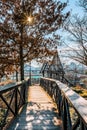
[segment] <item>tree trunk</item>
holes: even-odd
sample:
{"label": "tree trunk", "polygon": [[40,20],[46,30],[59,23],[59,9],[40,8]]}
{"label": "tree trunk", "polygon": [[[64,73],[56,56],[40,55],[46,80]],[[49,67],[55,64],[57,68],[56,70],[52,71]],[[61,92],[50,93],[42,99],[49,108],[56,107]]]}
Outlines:
{"label": "tree trunk", "polygon": [[16,71],[16,81],[18,81],[18,71]]}
{"label": "tree trunk", "polygon": [[20,50],[20,80],[24,80],[24,66],[23,53],[23,26],[21,26],[21,31],[20,29],[21,37]]}

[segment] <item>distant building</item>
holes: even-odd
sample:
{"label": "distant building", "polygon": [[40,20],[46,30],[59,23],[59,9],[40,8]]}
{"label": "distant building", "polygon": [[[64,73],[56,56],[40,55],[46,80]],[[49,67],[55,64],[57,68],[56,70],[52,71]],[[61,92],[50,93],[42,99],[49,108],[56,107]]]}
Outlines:
{"label": "distant building", "polygon": [[84,74],[85,72],[85,66],[74,60],[69,57],[69,54],[72,53],[73,53],[73,51],[66,47],[67,48],[62,48],[64,47],[60,48],[56,51],[56,52],[51,61],[50,63],[49,61],[44,63],[41,69],[41,74],[42,72],[43,76],[51,78],[57,79],[61,81],[66,82],[72,85],[77,84],[75,83],[79,82],[80,78],[79,79],[80,75],[78,74]]}
{"label": "distant building", "polygon": [[63,67],[60,60],[58,53],[57,51],[50,62],[49,61],[43,64],[42,69],[41,67],[41,72],[43,75],[43,76],[56,79],[61,80],[62,80],[64,76],[64,72]]}

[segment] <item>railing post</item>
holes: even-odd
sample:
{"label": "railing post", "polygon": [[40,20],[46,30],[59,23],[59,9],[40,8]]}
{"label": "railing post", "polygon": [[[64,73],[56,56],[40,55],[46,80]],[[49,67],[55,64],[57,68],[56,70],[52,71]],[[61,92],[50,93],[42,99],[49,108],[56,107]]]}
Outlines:
{"label": "railing post", "polygon": [[61,105],[62,101],[61,90],[57,90],[58,92],[58,96],[57,94],[58,98],[58,104],[59,116],[61,116],[61,108],[62,106]]}
{"label": "railing post", "polygon": [[[79,127],[80,130],[87,130],[87,122],[86,118],[87,112],[87,104],[86,100],[76,93],[65,84],[53,79],[47,78],[42,78],[41,81],[41,83],[44,89],[49,93],[56,103],[57,105],[57,107],[59,111],[59,115],[62,119],[63,123],[63,130],[75,130]],[[71,107],[74,109],[77,116],[75,117],[73,117],[71,111],[72,110]],[[71,118],[70,116],[71,113]],[[73,114],[74,116],[74,113]],[[75,121],[74,119],[75,118]]]}
{"label": "railing post", "polygon": [[85,130],[84,125],[81,119],[80,120],[80,127],[81,125],[80,130]]}
{"label": "railing post", "polygon": [[18,99],[17,92],[17,88],[15,88],[15,113],[17,116],[18,112],[18,106],[17,103],[18,105],[17,100],[18,100],[17,97]]}
{"label": "railing post", "polygon": [[27,86],[26,81],[23,85],[23,93],[24,105],[26,102],[26,91],[27,87],[26,89]]}
{"label": "railing post", "polygon": [[64,104],[63,113],[63,122],[64,130],[67,130],[67,117],[66,106],[65,99],[64,97],[64,101],[63,104],[64,102],[63,106]]}
{"label": "railing post", "polygon": [[[26,101],[26,88],[28,85],[29,80],[27,81],[16,82],[18,83],[11,86],[9,84],[9,87],[3,87],[3,89],[0,89],[0,99],[5,105],[3,106],[3,110],[5,110],[5,114],[4,112],[1,116],[2,119],[1,120],[0,126],[0,130],[8,126],[4,126],[8,124],[6,123],[12,121],[9,119],[10,120],[6,119],[10,116],[9,115],[11,116],[11,119],[17,115],[19,110]],[[12,115],[10,115],[11,112]]]}
{"label": "railing post", "polygon": [[63,120],[64,124],[63,122],[64,126],[64,130],[71,130],[72,128],[71,120],[69,110],[69,106],[67,101],[68,100],[64,98],[64,111]]}

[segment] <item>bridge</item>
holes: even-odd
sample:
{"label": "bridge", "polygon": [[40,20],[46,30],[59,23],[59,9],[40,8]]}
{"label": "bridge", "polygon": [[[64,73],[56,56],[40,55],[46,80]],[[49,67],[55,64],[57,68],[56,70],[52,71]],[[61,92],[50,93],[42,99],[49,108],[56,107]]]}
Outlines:
{"label": "bridge", "polygon": [[83,130],[87,130],[87,101],[76,93],[65,84],[55,79],[47,78],[41,78],[40,80],[40,84],[36,84],[32,86],[29,85],[29,79],[27,79],[23,81],[15,83],[13,85],[5,87],[1,87],[0,90],[0,129],[3,130],[79,130],[77,129]]}

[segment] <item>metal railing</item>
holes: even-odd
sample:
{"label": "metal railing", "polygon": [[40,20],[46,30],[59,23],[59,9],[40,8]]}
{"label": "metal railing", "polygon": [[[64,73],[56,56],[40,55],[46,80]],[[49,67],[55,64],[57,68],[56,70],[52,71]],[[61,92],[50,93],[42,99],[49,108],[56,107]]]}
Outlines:
{"label": "metal railing", "polygon": [[0,130],[6,129],[8,123],[9,124],[15,116],[17,116],[18,113],[20,108],[26,103],[27,90],[29,85],[29,79],[26,79],[26,80],[19,82],[18,82],[13,85],[0,87]]}
{"label": "metal railing", "polygon": [[66,130],[87,130],[87,100],[86,100],[79,95],[71,89],[65,84],[64,84],[57,80],[46,78],[41,78],[40,80],[40,84],[49,94],[53,99],[56,102],[59,113],[59,115],[62,119],[63,123],[63,129]]}

